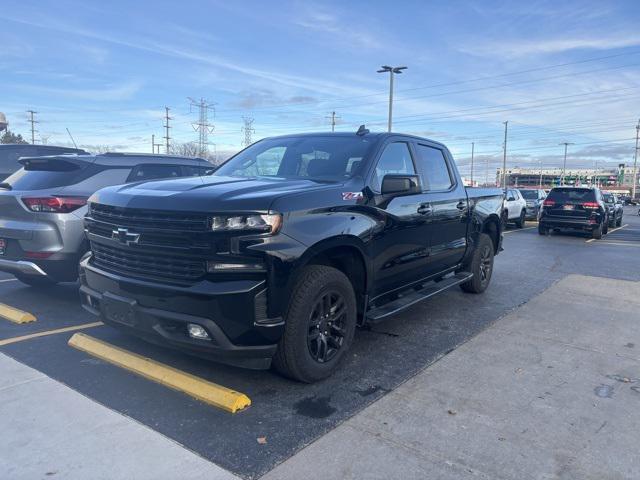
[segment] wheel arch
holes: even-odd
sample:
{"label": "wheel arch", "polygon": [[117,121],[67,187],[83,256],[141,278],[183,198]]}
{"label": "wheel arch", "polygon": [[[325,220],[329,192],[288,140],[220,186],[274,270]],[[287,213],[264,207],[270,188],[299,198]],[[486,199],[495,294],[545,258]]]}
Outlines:
{"label": "wheel arch", "polygon": [[298,280],[300,272],[308,265],[324,265],[333,267],[345,274],[353,286],[356,296],[359,317],[364,314],[365,305],[372,280],[371,262],[367,261],[368,256],[366,247],[360,238],[352,235],[342,235],[320,241],[308,248],[296,265],[294,274],[291,278],[288,290],[290,291]]}

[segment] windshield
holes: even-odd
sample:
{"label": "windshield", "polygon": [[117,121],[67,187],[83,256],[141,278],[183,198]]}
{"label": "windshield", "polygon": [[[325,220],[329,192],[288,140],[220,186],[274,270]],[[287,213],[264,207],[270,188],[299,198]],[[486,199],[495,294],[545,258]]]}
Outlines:
{"label": "windshield", "polygon": [[538,198],[538,192],[535,190],[521,190],[521,193],[524,198],[528,200],[537,200]]}
{"label": "windshield", "polygon": [[603,194],[603,198],[606,204],[607,203],[615,203],[615,199],[613,195],[611,194]]}
{"label": "windshield", "polygon": [[352,176],[361,167],[361,162],[373,143],[373,139],[357,136],[342,136],[312,135],[300,137],[290,137],[267,139],[254,144],[230,159],[212,174],[216,176],[265,177],[282,177],[305,178],[322,181],[342,181]]}

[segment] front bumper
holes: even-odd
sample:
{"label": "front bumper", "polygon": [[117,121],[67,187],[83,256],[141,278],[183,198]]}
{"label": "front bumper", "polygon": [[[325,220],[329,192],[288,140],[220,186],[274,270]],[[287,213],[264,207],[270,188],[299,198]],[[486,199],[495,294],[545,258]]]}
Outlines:
{"label": "front bumper", "polygon": [[[263,280],[240,280],[220,282],[203,281],[191,286],[174,286],[127,278],[95,268],[88,258],[81,261],[80,294],[83,307],[106,323],[148,341],[212,360],[247,368],[264,369],[269,367],[284,328],[282,318],[263,318],[259,312],[264,312],[265,284]],[[186,327],[190,322],[204,327],[210,338],[206,340],[190,338]]]}

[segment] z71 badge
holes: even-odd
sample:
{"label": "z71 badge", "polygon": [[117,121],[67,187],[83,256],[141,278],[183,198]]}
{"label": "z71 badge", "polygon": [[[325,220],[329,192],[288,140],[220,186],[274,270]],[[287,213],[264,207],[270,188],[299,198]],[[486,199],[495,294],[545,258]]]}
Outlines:
{"label": "z71 badge", "polygon": [[362,192],[342,192],[342,199],[345,200],[355,200],[360,199],[364,196]]}

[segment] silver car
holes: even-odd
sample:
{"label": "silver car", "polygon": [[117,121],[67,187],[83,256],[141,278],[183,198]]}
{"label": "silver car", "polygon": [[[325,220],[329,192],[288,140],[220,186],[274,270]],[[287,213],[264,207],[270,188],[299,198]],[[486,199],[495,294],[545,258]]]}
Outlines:
{"label": "silver car", "polygon": [[544,189],[520,189],[520,192],[526,202],[526,219],[537,220],[540,210],[545,199],[547,195]]}
{"label": "silver car", "polygon": [[215,167],[205,160],[184,157],[157,155],[107,153],[100,155],[64,155],[24,158],[20,160],[22,168],[0,183],[0,270],[14,274],[19,280],[29,285],[45,285],[58,282],[75,281],[78,275],[78,261],[89,249],[84,233],[83,220],[87,209],[86,205],[88,197],[98,190],[107,186],[154,179],[204,175]]}

